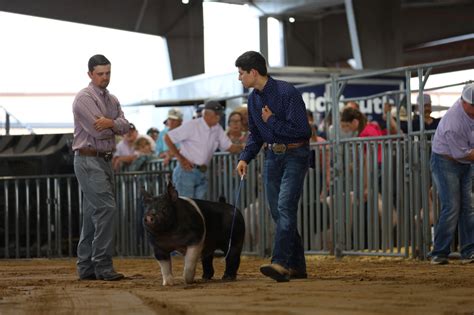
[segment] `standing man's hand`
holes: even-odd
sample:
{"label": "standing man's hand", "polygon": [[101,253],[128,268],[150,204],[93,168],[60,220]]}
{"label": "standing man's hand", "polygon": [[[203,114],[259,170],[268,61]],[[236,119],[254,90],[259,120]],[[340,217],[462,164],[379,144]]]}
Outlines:
{"label": "standing man's hand", "polygon": [[113,120],[105,117],[97,117],[97,118],[94,123],[94,128],[98,131],[102,131],[111,128],[115,127],[114,126]]}
{"label": "standing man's hand", "polygon": [[182,168],[186,171],[191,171],[193,169],[193,165],[190,161],[180,154],[177,157],[178,162],[180,163]]}
{"label": "standing man's hand", "polygon": [[236,169],[238,173],[241,177],[246,175],[247,171],[247,165],[248,165],[246,161],[242,160],[240,160],[237,165]]}
{"label": "standing man's hand", "polygon": [[267,106],[269,105],[265,105],[263,109],[262,107],[262,118],[265,123],[266,123],[271,115],[273,115],[273,114],[269,107]]}

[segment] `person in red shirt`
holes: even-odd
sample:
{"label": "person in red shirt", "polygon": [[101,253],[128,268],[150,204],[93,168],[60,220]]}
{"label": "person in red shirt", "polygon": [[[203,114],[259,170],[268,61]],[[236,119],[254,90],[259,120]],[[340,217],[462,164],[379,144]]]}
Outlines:
{"label": "person in red shirt", "polygon": [[[377,137],[382,136],[382,132],[379,126],[375,124],[368,122],[367,117],[357,109],[350,107],[345,107],[341,114],[341,129],[347,132],[351,131],[356,133],[357,137]],[[364,199],[366,200],[368,192],[367,187],[366,170],[366,153],[364,147]],[[379,166],[379,171],[381,164],[382,160],[382,156],[381,145],[378,146],[377,158]],[[379,172],[379,183],[380,181],[380,170]]]}
{"label": "person in red shirt", "polygon": [[[355,132],[357,137],[378,137],[383,135],[380,127],[376,124],[367,121],[367,117],[357,109],[350,107],[345,107],[341,114],[341,129],[347,132]],[[381,148],[379,145],[378,150],[378,162],[381,163]]]}

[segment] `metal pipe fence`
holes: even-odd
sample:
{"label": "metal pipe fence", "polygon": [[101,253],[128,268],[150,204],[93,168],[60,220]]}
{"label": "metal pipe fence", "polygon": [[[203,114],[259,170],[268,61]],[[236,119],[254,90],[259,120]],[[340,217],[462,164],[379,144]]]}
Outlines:
{"label": "metal pipe fence", "polygon": [[[414,132],[411,126],[412,120],[409,114],[408,133],[372,138],[340,138],[338,115],[340,96],[346,84],[350,80],[403,71],[406,79],[407,110],[411,113],[410,88],[409,80],[413,74],[420,76],[420,94],[433,67],[474,61],[474,58],[462,58],[453,61],[387,70],[347,77],[332,76],[330,83],[332,87],[329,101],[333,115],[335,138],[331,141],[310,143],[314,151],[316,167],[308,171],[299,205],[298,228],[301,233],[306,253],[326,255],[372,255],[410,257],[424,259],[432,246],[432,231],[438,217],[439,207],[436,188],[431,185],[429,158],[433,131],[424,130],[424,121],[420,118],[420,131]],[[81,193],[74,175],[48,175],[29,177],[0,177],[0,242],[0,258],[74,257],[80,233],[82,208]],[[216,152],[208,169],[209,186],[207,199],[217,201],[223,197],[229,203],[238,207],[244,216],[246,227],[244,254],[265,256],[271,254],[274,227],[270,215],[263,185],[263,153],[259,154],[249,166],[247,175],[243,183],[240,198],[236,201],[236,191],[240,184],[240,179],[235,172],[238,156]],[[176,161],[166,165],[159,159],[148,163],[143,172],[122,172],[115,175],[115,185],[117,205],[116,228],[116,254],[123,256],[147,256],[151,254],[141,222],[143,207],[141,200],[142,188],[155,195],[163,193]],[[457,251],[458,244],[453,242],[453,251]]]}
{"label": "metal pipe fence", "polygon": [[[386,137],[342,139],[339,144],[329,141],[310,144],[314,152],[316,167],[308,172],[299,204],[298,225],[307,254],[370,255],[416,257],[426,253],[431,247],[431,228],[437,217],[438,205],[436,198],[430,198],[429,208],[423,208],[421,177],[423,171],[420,159],[422,147],[417,136],[399,135]],[[81,193],[74,175],[54,175],[31,177],[0,177],[0,201],[3,205],[0,245],[0,257],[9,258],[52,257],[75,256],[76,248],[80,233],[82,208]],[[273,235],[273,224],[269,211],[262,180],[263,156],[261,152],[249,166],[248,173],[242,185],[239,200],[235,199],[241,180],[235,172],[238,156],[216,152],[208,169],[209,187],[207,199],[216,201],[223,198],[229,203],[238,207],[244,216],[246,227],[244,253],[248,255],[271,255]],[[142,189],[154,195],[163,194],[176,162],[166,165],[160,159],[149,162],[145,171],[116,173],[115,184],[117,206],[116,227],[116,254],[123,256],[147,256],[152,255],[141,222],[144,209],[141,201]],[[344,167],[338,175],[333,158],[336,145],[340,150]],[[338,181],[342,184],[342,195],[337,194]],[[430,213],[428,221],[425,213]]]}

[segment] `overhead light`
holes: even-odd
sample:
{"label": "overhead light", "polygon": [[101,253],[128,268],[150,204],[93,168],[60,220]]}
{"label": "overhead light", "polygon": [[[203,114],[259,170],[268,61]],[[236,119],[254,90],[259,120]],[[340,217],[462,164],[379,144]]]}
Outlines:
{"label": "overhead light", "polygon": [[184,4],[188,4],[189,2],[189,0],[182,0],[183,5]]}
{"label": "overhead light", "polygon": [[289,19],[288,19],[290,23],[294,23],[295,22],[295,18],[293,17],[289,17]]}

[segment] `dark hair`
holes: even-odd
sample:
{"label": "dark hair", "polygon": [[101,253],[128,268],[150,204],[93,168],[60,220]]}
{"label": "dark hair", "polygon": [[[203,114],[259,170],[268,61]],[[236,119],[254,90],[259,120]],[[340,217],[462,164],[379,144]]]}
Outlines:
{"label": "dark hair", "polygon": [[350,107],[345,107],[342,112],[340,118],[341,122],[351,122],[355,119],[359,120],[358,133],[359,133],[364,129],[367,123],[367,119],[366,116],[357,109]]}
{"label": "dark hair", "polygon": [[153,127],[152,127],[148,129],[147,134],[147,135],[151,135],[151,134],[155,133],[159,134],[159,130],[157,128]]}
{"label": "dark hair", "polygon": [[314,118],[313,113],[310,109],[307,109],[306,112],[307,116],[309,116],[312,120]]}
{"label": "dark hair", "polygon": [[245,71],[249,72],[250,70],[255,69],[259,74],[263,76],[267,75],[267,70],[266,61],[264,57],[259,53],[255,51],[247,51],[236,59],[235,66],[240,68]]}
{"label": "dark hair", "polygon": [[227,123],[230,124],[230,121],[232,117],[237,115],[238,116],[240,117],[242,123],[243,121],[243,117],[241,113],[236,111],[234,111],[229,114]]}
{"label": "dark hair", "polygon": [[91,57],[88,62],[88,66],[89,72],[93,72],[94,68],[99,65],[109,65],[111,64],[109,60],[103,55],[98,54]]}

